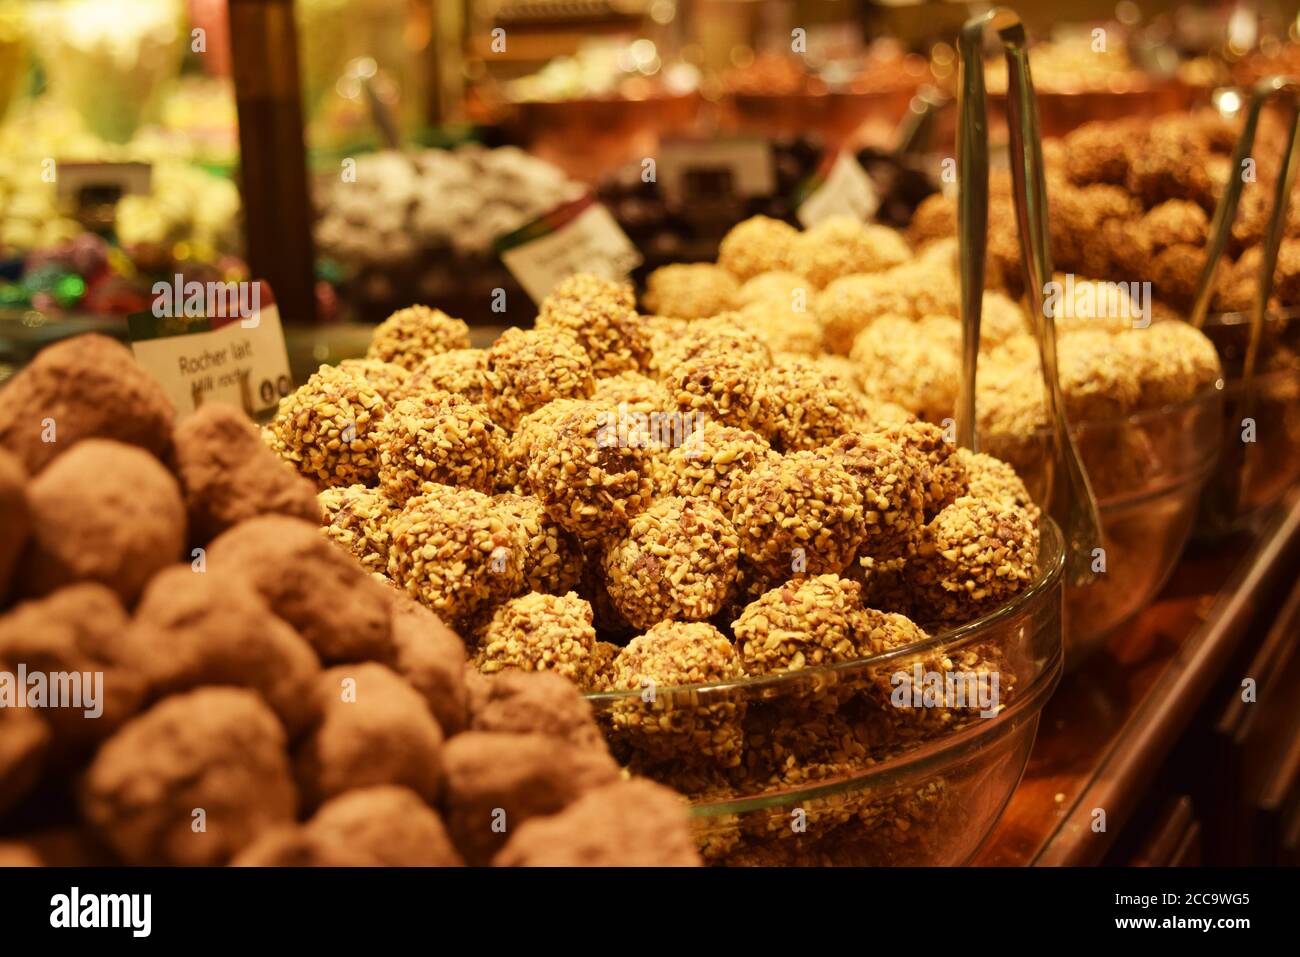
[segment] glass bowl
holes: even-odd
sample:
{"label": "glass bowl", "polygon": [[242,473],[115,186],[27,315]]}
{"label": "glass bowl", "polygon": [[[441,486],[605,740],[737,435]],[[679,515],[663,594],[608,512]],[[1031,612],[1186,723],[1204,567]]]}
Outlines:
{"label": "glass bowl", "polygon": [[1300,320],[1295,310],[1269,314],[1261,346],[1261,370],[1256,376],[1254,405],[1249,416],[1255,420],[1254,443],[1243,442],[1242,410],[1238,408],[1245,389],[1240,372],[1248,334],[1249,315],[1239,313],[1209,315],[1203,330],[1216,345],[1225,369],[1225,406],[1233,421],[1226,424],[1224,454],[1212,484],[1212,492],[1203,502],[1195,531],[1203,537],[1214,537],[1250,525],[1257,516],[1281,499],[1284,493],[1300,480]]}
{"label": "glass bowl", "polygon": [[691,798],[693,826],[701,853],[709,863],[723,865],[953,865],[968,861],[992,828],[1023,773],[1043,706],[1062,671],[1061,623],[1063,543],[1059,529],[1044,518],[1035,580],[1015,599],[980,619],[885,653],[838,664],[725,683],[587,694],[615,754],[633,770],[679,789]]}
{"label": "glass bowl", "polygon": [[[1112,419],[1079,423],[1071,429],[1098,502],[1103,535],[1104,569],[1090,586],[1065,588],[1065,667],[1072,668],[1098,647],[1111,632],[1140,612],[1166,583],[1192,531],[1203,489],[1216,468],[1223,432],[1223,385],[1221,381],[1188,401]],[[982,449],[1007,461],[1017,469],[1035,500],[1042,501],[1044,486],[1043,466],[1050,454],[1050,434],[1045,428],[1027,437],[981,436]]]}

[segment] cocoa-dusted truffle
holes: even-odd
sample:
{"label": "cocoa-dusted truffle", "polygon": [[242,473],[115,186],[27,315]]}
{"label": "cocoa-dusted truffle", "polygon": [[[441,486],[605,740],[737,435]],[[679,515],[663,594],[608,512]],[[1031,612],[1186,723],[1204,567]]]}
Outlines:
{"label": "cocoa-dusted truffle", "polygon": [[739,554],[738,537],[728,518],[718,506],[703,498],[666,497],[658,500],[632,520],[627,530],[606,549],[603,561],[608,593],[623,617],[635,628],[644,630],[665,619],[705,620],[717,613],[734,581]]}
{"label": "cocoa-dusted truffle", "polygon": [[360,852],[369,858],[372,866],[459,866],[464,862],[453,845],[440,817],[413,791],[406,787],[381,785],[353,790],[325,802],[304,827],[314,835]]}
{"label": "cocoa-dusted truffle", "polygon": [[5,534],[0,537],[0,604],[5,600],[17,560],[26,543],[30,528],[30,516],[26,498],[25,488],[27,477],[18,458],[0,448],[0,527],[4,528]]}
{"label": "cocoa-dusted truffle", "polygon": [[551,671],[528,672],[517,670],[505,670],[490,676],[482,676],[482,693],[475,702],[471,722],[471,730],[510,733],[539,733],[561,738],[576,747],[595,749],[603,753],[606,749],[604,738],[593,716],[591,707],[572,682]]}
{"label": "cocoa-dusted truffle", "polygon": [[825,451],[858,480],[865,507],[864,518],[866,535],[862,551],[876,558],[900,557],[907,553],[925,520],[924,510],[927,503],[927,490],[916,466],[919,456],[909,452],[888,433],[849,432],[835,440]]}
{"label": "cocoa-dusted truffle", "polygon": [[32,710],[5,708],[0,710],[0,815],[6,812],[24,798],[40,778],[52,736],[49,725]]}
{"label": "cocoa-dusted truffle", "polygon": [[445,735],[458,734],[468,723],[468,690],[465,683],[466,652],[462,640],[432,612],[395,588],[389,588],[385,591],[391,603],[393,639],[396,650],[395,669],[422,695]]}
{"label": "cocoa-dusted truffle", "polygon": [[335,487],[323,490],[318,495],[318,510],[323,513],[322,533],[327,537],[350,551],[363,567],[372,572],[386,572],[388,557],[388,536],[387,523],[399,508],[382,491],[361,485]]}
{"label": "cocoa-dusted truffle", "polygon": [[964,496],[949,505],[924,529],[914,561],[910,565],[912,587],[936,620],[959,622],[974,619],[1022,591],[1034,575],[1039,541],[1038,530],[1024,509],[1003,502]]}
{"label": "cocoa-dusted truffle", "polygon": [[468,348],[470,344],[468,326],[462,320],[451,317],[440,310],[421,305],[414,305],[395,312],[376,327],[367,354],[368,358],[391,362],[413,372],[426,358],[452,350]]}
{"label": "cocoa-dusted truffle", "polygon": [[583,556],[576,540],[547,515],[539,500],[533,496],[502,492],[493,498],[494,504],[512,515],[522,527],[527,540],[526,550],[522,560],[526,587],[531,591],[549,594],[564,594],[576,586],[581,579]]}
{"label": "cocoa-dusted truffle", "polygon": [[705,420],[717,421],[733,427],[763,432],[768,428],[763,369],[744,357],[731,355],[703,354],[674,365],[665,382],[681,414],[693,416],[692,426],[697,427]]}
{"label": "cocoa-dusted truffle", "polygon": [[[101,584],[83,583],[65,587],[44,598],[19,604],[0,619],[0,662],[25,665],[29,672],[102,675],[91,688],[83,686],[81,706],[46,709],[43,713],[58,745],[75,748],[87,742],[97,742],[110,735],[139,708],[145,692],[145,681],[123,640],[129,620],[116,593]],[[86,696],[95,695],[93,706]]]}
{"label": "cocoa-dusted truffle", "polygon": [[257,430],[239,410],[222,403],[207,403],[178,425],[174,435],[171,458],[183,492],[192,539],[203,544],[243,520],[264,514],[284,514],[314,522],[321,519],[314,486],[273,454],[262,441]]}
{"label": "cocoa-dusted truffle", "polygon": [[525,822],[493,860],[494,866],[528,866],[553,867],[598,866],[688,867],[701,865],[692,839],[685,801],[670,789],[643,779],[613,783],[588,793],[558,814]]}
{"label": "cocoa-dusted truffle", "polygon": [[558,737],[541,734],[511,734],[468,731],[449,740],[443,756],[446,773],[445,821],[456,845],[470,865],[485,866],[517,829],[530,819],[555,814],[587,792],[618,780],[618,767],[607,752],[571,746]]}
{"label": "cocoa-dusted truffle", "polygon": [[340,485],[375,484],[379,457],[374,434],[388,412],[388,406],[380,393],[364,379],[336,367],[322,366],[302,386],[281,401],[276,414],[263,432],[263,437],[274,451],[322,488]]}
{"label": "cocoa-dusted truffle", "polygon": [[816,449],[829,443],[844,433],[868,425],[868,408],[848,382],[825,372],[812,359],[792,358],[777,359],[765,374],[764,392],[766,431],[772,436],[774,445],[781,451]]}
{"label": "cocoa-dusted truffle", "polygon": [[127,603],[132,603],[153,573],[179,557],[186,539],[185,511],[177,483],[157,459],[137,447],[109,440],[89,439],[78,443],[31,481],[26,492],[32,519],[32,533],[18,576],[23,589],[27,594],[43,595],[67,584],[88,580],[107,584]]}
{"label": "cocoa-dusted truffle", "polygon": [[460,626],[470,621],[478,612],[517,593],[523,585],[523,561],[528,549],[524,529],[508,510],[494,507],[489,497],[471,490],[429,484],[424,494],[411,498],[390,523],[389,575],[398,585],[445,620]]}
{"label": "cocoa-dusted truffle", "polygon": [[273,615],[262,597],[247,582],[235,574],[214,570],[196,574],[189,565],[176,565],[157,574],[143,593],[132,627],[129,653],[156,698],[205,685],[238,685],[258,692],[292,734],[312,720],[311,693],[321,668],[313,649],[283,621]]}
{"label": "cocoa-dusted truffle", "polygon": [[412,375],[411,371],[395,363],[372,358],[343,359],[337,367],[367,381],[390,405],[405,395]]}
{"label": "cocoa-dusted truffle", "polygon": [[491,674],[512,668],[527,671],[553,671],[584,687],[590,683],[592,648],[597,636],[592,624],[592,609],[587,602],[571,592],[563,596],[532,593],[507,601],[497,608],[481,633],[475,663],[483,673]]}
{"label": "cocoa-dusted truffle", "polygon": [[824,287],[840,276],[881,271],[903,263],[910,257],[909,247],[901,235],[888,227],[861,223],[850,216],[833,216],[802,233],[794,241],[790,265],[791,270],[806,277],[817,287]]}
{"label": "cocoa-dusted truffle", "polygon": [[249,580],[270,606],[274,613],[295,628],[325,663],[391,658],[392,648],[388,607],[383,585],[371,578],[353,559],[322,536],[315,525],[282,516],[265,516],[242,523],[216,539],[208,549],[207,566],[210,571],[241,575]]}
{"label": "cocoa-dusted truffle", "polygon": [[635,310],[635,300],[631,287],[623,283],[602,279],[593,275],[579,273],[562,280],[542,302],[536,324],[537,329],[543,331],[566,331],[573,335],[592,360],[592,373],[598,377],[646,368],[649,360],[649,335],[642,326]]}
{"label": "cocoa-dusted truffle", "polygon": [[827,574],[803,580],[787,582],[769,591],[746,607],[732,627],[740,657],[748,674],[755,675],[794,671],[860,658],[860,635],[863,625],[861,592],[857,582]]}
{"label": "cocoa-dusted truffle", "polygon": [[762,273],[779,270],[788,270],[793,259],[794,246],[799,233],[795,228],[784,222],[763,216],[754,216],[739,223],[731,228],[719,243],[718,264],[742,281]]}
{"label": "cocoa-dusted truffle", "polygon": [[668,452],[665,462],[664,491],[676,495],[709,498],[729,516],[735,503],[736,490],[740,481],[759,464],[775,457],[767,440],[755,432],[723,425],[707,419],[702,426]]}
{"label": "cocoa-dusted truffle", "polygon": [[797,452],[760,465],[740,483],[732,519],[740,538],[741,553],[764,573],[782,581],[793,573],[819,574],[844,571],[867,536],[862,490],[857,480],[841,463],[815,452]]}
{"label": "cocoa-dusted truffle", "polygon": [[654,759],[704,760],[726,768],[738,764],[742,745],[739,723],[744,713],[745,701],[731,698],[703,705],[694,695],[684,701],[668,690],[678,686],[730,682],[746,676],[742,661],[729,640],[709,623],[662,621],[631,641],[614,660],[611,689],[641,692],[618,700],[608,714],[616,734],[626,735],[639,751]]}
{"label": "cocoa-dusted truffle", "polygon": [[405,680],[382,664],[370,662],[334,667],[318,675],[312,696],[319,718],[295,749],[296,775],[306,803],[312,806],[354,788],[389,784],[409,787],[429,802],[441,793],[443,734],[422,696]]}
{"label": "cocoa-dusted truffle", "polygon": [[[269,828],[293,821],[298,799],[285,752],[286,735],[277,718],[256,693],[238,688],[204,688],[168,698],[129,722],[100,749],[86,774],[82,799],[84,814],[104,842],[128,865],[220,865]],[[202,812],[203,828],[196,828],[196,812]]]}
{"label": "cocoa-dusted truffle", "polygon": [[391,410],[373,436],[379,454],[379,486],[390,499],[400,504],[419,492],[424,484],[430,482],[488,492],[492,490],[502,454],[501,444],[504,436],[484,411],[460,395],[435,392],[401,400]]}
{"label": "cocoa-dusted truffle", "polygon": [[425,393],[441,391],[458,394],[479,405],[484,404],[486,384],[485,377],[486,352],[481,349],[467,348],[452,350],[427,358],[416,367],[401,390],[393,397],[392,401]]}
{"label": "cocoa-dusted truffle", "polygon": [[516,429],[522,417],[556,399],[590,397],[594,388],[591,360],[575,338],[566,332],[511,329],[505,331],[487,351],[485,359],[485,405],[497,423],[510,430]]}
{"label": "cocoa-dusted truffle", "polygon": [[89,333],[47,347],[5,385],[0,397],[0,446],[17,456],[29,474],[35,475],[50,461],[87,437],[109,439],[140,447],[158,456],[170,442],[175,409],[161,386],[136,363],[130,351],[115,340]]}
{"label": "cocoa-dusted truffle", "polygon": [[706,263],[689,264],[673,264],[654,269],[647,278],[644,304],[648,312],[675,317],[691,319],[705,318],[733,309],[739,286],[734,276],[725,269]]}
{"label": "cocoa-dusted truffle", "polygon": [[585,543],[618,533],[636,513],[647,505],[651,496],[651,438],[646,425],[636,416],[625,417],[594,402],[576,402],[546,420],[528,449],[526,481],[553,520]]}

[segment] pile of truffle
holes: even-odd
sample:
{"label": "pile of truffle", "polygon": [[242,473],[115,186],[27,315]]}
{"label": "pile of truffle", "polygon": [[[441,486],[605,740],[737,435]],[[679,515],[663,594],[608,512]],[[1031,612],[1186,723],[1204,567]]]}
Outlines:
{"label": "pile of truffle", "polygon": [[[322,535],[316,489],[264,447],[255,428],[230,407],[208,404],[179,423],[164,393],[118,343],[85,335],[44,350],[0,394],[0,727],[0,864],[462,865],[689,864],[698,862],[682,798],[651,782],[626,780],[577,690],[559,676],[518,673],[487,677],[466,666],[465,646],[431,611],[378,580]],[[348,467],[365,468],[366,457],[357,451]]]}
{"label": "pile of truffle", "polygon": [[[1172,114],[1156,118],[1087,123],[1061,139],[1044,142],[1052,257],[1056,269],[1098,279],[1151,282],[1157,298],[1179,309],[1190,308],[1205,261],[1210,222],[1216,204],[1231,174],[1246,177],[1226,254],[1217,272],[1213,308],[1224,311],[1247,310],[1253,302],[1265,233],[1273,202],[1284,131],[1262,124],[1249,170],[1231,171],[1231,156],[1240,128],[1209,110],[1192,114]],[[1010,179],[1005,175],[992,179],[989,242],[990,279],[1018,292],[1022,279]],[[1275,274],[1274,305],[1300,306],[1300,196],[1294,193]],[[919,206],[910,232],[918,247],[956,233],[956,199],[935,195]]]}
{"label": "pile of truffle", "polygon": [[[543,303],[535,330],[508,330],[487,350],[469,350],[465,324],[425,306],[400,310],[377,328],[368,357],[321,369],[287,399],[263,433],[269,446],[318,484],[330,535],[369,568],[458,628],[481,672],[555,671],[594,692],[619,692],[596,699],[613,747],[628,767],[700,797],[755,793],[849,775],[975,718],[970,710],[892,708],[889,676],[867,666],[807,688],[792,679],[783,697],[750,707],[746,691],[675,694],[680,685],[716,685],[870,658],[924,640],[929,629],[970,621],[1013,600],[1037,575],[1038,514],[1014,471],[996,459],[955,449],[939,428],[864,393],[837,361],[776,350],[737,312],[696,319],[720,303],[673,281],[691,266],[660,272],[647,296],[661,315],[639,315],[631,288],[582,274],[563,281]],[[801,264],[828,281],[844,269],[894,264],[908,254],[898,234],[835,223],[802,249]],[[929,670],[1000,671],[1003,707],[1013,698],[1017,664],[996,641],[923,657]],[[910,813],[865,800],[824,820],[827,827],[865,820],[898,838]],[[704,844],[713,860],[745,861],[778,835],[764,825]],[[915,808],[935,808],[933,781]]]}

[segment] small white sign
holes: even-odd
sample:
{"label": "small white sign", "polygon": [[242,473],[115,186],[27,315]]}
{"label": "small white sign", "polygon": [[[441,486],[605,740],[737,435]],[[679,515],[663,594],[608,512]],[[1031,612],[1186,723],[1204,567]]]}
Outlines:
{"label": "small white sign", "polygon": [[848,151],[842,151],[832,166],[824,183],[812,192],[798,208],[797,217],[805,228],[810,228],[823,220],[835,215],[848,215],[865,222],[873,216],[879,207],[880,201],[873,182],[853,153]]}
{"label": "small white sign", "polygon": [[575,216],[552,230],[501,252],[502,261],[535,303],[539,303],[560,281],[577,272],[589,272],[608,279],[623,280],[642,262],[642,257],[607,209],[598,203],[591,203]]}
{"label": "small white sign", "polygon": [[670,139],[661,142],[657,157],[657,175],[660,188],[669,201],[682,201],[711,188],[711,180],[718,179],[725,181],[730,196],[743,197],[771,195],[777,187],[771,144],[766,140],[746,138],[692,139]]}
{"label": "small white sign", "polygon": [[152,168],[150,164],[141,162],[84,162],[60,161],[56,164],[57,176],[57,191],[60,198],[79,201],[83,190],[103,189],[120,196],[136,194],[147,195],[151,190]]}
{"label": "small white sign", "polygon": [[222,402],[242,408],[251,418],[273,408],[294,388],[278,308],[273,304],[260,309],[256,322],[227,321],[219,325],[208,320],[161,319],[145,314],[131,317],[132,348],[138,363],[160,381],[182,419],[206,402]]}

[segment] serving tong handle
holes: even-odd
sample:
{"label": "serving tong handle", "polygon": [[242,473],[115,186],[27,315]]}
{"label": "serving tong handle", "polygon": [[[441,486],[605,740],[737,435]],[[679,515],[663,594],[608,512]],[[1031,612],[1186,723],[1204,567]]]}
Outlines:
{"label": "serving tong handle", "polygon": [[1244,184],[1243,169],[1252,152],[1263,107],[1271,98],[1285,94],[1292,111],[1288,137],[1274,194],[1251,313],[1246,352],[1243,358],[1240,394],[1226,421],[1229,435],[1225,448],[1235,452],[1226,454],[1213,489],[1213,510],[1229,518],[1237,513],[1246,472],[1245,444],[1235,436],[1243,421],[1254,416],[1255,380],[1274,274],[1300,158],[1296,148],[1300,135],[1300,80],[1286,76],[1272,76],[1260,81],[1252,88],[1243,127],[1235,146],[1229,178],[1217,203],[1211,225],[1207,258],[1200,275],[1190,321],[1197,329],[1204,327],[1215,290],[1214,281],[1235,219]]}
{"label": "serving tong handle", "polygon": [[1095,579],[1094,562],[1101,545],[1100,521],[1096,502],[1066,421],[1058,374],[1055,323],[1044,307],[1046,288],[1052,277],[1046,189],[1035,96],[1030,75],[1026,34],[1017,12],[1000,6],[966,21],[959,36],[958,145],[958,228],[961,278],[962,369],[957,416],[958,444],[976,450],[976,380],[987,249],[989,170],[988,121],[982,48],[986,28],[997,30],[1008,64],[1008,121],[1016,214],[1026,289],[1030,300],[1051,427],[1053,454],[1047,470],[1046,509],[1062,530],[1067,544],[1066,574],[1070,584],[1083,585]]}

